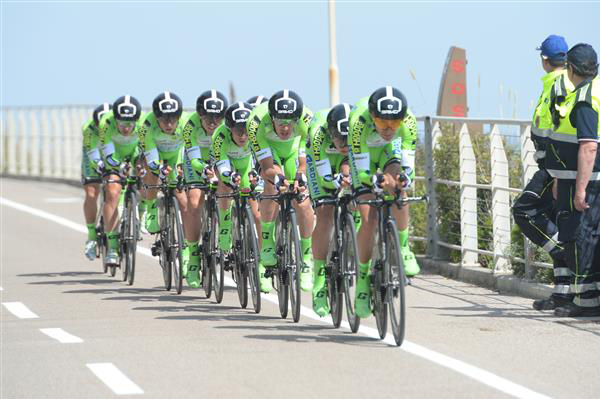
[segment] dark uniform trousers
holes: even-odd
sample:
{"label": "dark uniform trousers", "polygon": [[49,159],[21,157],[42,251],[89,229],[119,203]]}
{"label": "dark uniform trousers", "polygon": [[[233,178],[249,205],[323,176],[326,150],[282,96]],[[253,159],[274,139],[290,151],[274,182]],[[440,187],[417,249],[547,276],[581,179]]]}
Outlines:
{"label": "dark uniform trousers", "polygon": [[[562,256],[562,246],[557,245],[558,237],[558,229],[555,223],[556,213],[555,204],[552,193],[552,187],[553,179],[545,169],[539,169],[531,179],[513,205],[512,211],[514,220],[525,236],[535,244],[547,250],[552,255],[554,266],[554,282],[557,287],[562,287],[568,290],[568,286],[571,278]],[[559,289],[557,293],[567,294]]]}
{"label": "dark uniform trousers", "polygon": [[600,181],[593,181],[588,184],[586,192],[586,201],[590,207],[583,212],[577,211],[574,206],[575,180],[566,180],[558,179],[557,214],[557,223],[559,231],[559,240],[564,248],[564,259],[573,276],[570,289],[571,293],[575,295],[574,301],[577,305],[589,307],[600,306],[600,248],[598,244],[600,236]]}

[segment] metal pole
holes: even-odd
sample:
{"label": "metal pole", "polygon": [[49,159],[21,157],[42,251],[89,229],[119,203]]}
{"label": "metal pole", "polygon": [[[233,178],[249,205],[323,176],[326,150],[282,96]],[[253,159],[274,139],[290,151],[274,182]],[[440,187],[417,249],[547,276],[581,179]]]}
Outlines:
{"label": "metal pole", "polygon": [[328,4],[329,16],[329,33],[330,55],[329,80],[330,86],[330,106],[333,106],[339,103],[339,73],[337,64],[336,43],[335,13],[335,0],[329,0]]}

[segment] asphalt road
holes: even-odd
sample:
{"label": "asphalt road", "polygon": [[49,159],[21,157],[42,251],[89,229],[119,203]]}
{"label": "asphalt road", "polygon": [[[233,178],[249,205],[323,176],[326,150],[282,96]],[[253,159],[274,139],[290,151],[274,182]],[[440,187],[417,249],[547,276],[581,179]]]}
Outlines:
{"label": "asphalt road", "polygon": [[[4,398],[100,398],[135,395],[160,398],[216,397],[221,398],[313,398],[395,397],[408,398],[496,398],[513,397],[598,398],[600,387],[600,319],[562,319],[531,309],[531,300],[506,295],[434,275],[422,275],[407,289],[408,305],[406,341],[400,349],[392,345],[391,332],[387,341],[378,340],[373,319],[364,320],[358,335],[344,328],[335,329],[312,313],[309,295],[303,295],[304,312],[299,323],[280,319],[275,295],[264,296],[262,313],[240,309],[235,288],[227,287],[222,304],[205,298],[202,291],[185,288],[181,296],[164,290],[157,259],[139,253],[134,287],[101,273],[100,261],[89,262],[82,253],[85,240],[81,189],[60,184],[1,179],[1,250],[1,334],[0,395]],[[140,245],[149,248],[151,237],[146,235]]]}

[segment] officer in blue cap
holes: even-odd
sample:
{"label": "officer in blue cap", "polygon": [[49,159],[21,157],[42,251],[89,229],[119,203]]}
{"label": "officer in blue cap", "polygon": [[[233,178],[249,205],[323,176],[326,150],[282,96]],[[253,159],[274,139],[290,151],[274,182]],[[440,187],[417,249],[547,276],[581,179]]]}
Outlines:
{"label": "officer in blue cap", "polygon": [[[600,83],[597,54],[589,44],[580,43],[572,47],[567,54],[567,69],[569,78],[575,86],[575,90],[565,96],[563,102],[553,101],[552,109],[555,116],[555,126],[549,137],[548,145],[552,147],[546,162],[548,172],[557,179],[557,223],[559,231],[559,240],[564,248],[564,259],[573,277],[570,290],[573,295],[573,301],[559,306],[554,311],[556,316],[563,317],[600,316],[600,251],[598,247],[600,236],[600,153],[598,149],[600,126]],[[560,94],[554,98],[561,99]]]}
{"label": "officer in blue cap", "polygon": [[533,115],[531,130],[531,138],[536,150],[534,157],[538,165],[538,169],[515,202],[512,209],[514,220],[526,237],[549,253],[553,261],[555,286],[553,294],[548,299],[541,299],[533,301],[533,307],[538,310],[552,310],[564,303],[570,302],[572,298],[569,293],[570,273],[563,259],[563,249],[558,240],[558,229],[555,223],[555,208],[552,188],[554,180],[547,171],[545,166],[547,138],[553,127],[552,116],[550,110],[551,94],[553,85],[560,79],[568,90],[574,88],[566,78],[567,44],[563,36],[549,35],[537,49],[540,53],[542,66],[546,74],[542,77],[543,89]]}

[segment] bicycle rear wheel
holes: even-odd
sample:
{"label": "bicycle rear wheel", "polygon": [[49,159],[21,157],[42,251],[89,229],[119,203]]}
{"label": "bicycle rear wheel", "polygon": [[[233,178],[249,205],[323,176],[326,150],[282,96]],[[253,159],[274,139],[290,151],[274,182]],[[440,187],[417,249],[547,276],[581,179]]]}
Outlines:
{"label": "bicycle rear wheel", "polygon": [[137,215],[137,195],[133,191],[130,195],[129,205],[128,208],[130,209],[129,216],[129,231],[127,241],[128,250],[126,260],[128,276],[127,281],[128,285],[133,285],[135,274],[137,244],[139,236],[139,222]]}
{"label": "bicycle rear wheel", "polygon": [[245,250],[244,250],[243,254],[247,272],[254,312],[259,313],[261,309],[260,282],[259,281],[259,258],[260,254],[258,244],[258,239],[255,222],[251,209],[248,205],[245,210],[246,218],[244,240],[243,245]]}
{"label": "bicycle rear wheel", "polygon": [[403,261],[400,250],[400,244],[397,232],[396,224],[394,220],[390,220],[387,225],[386,232],[386,239],[387,261],[384,270],[387,276],[388,288],[387,297],[389,300],[389,313],[392,331],[396,345],[400,346],[404,340],[405,330],[405,317],[406,311],[405,306],[405,275]]}
{"label": "bicycle rear wheel", "polygon": [[215,205],[213,212],[211,231],[211,272],[213,279],[213,284],[215,295],[215,299],[217,303],[222,303],[223,295],[224,288],[223,284],[224,276],[224,256],[218,245],[218,241],[217,237],[219,230],[218,221],[219,219],[217,207]]}
{"label": "bicycle rear wheel", "polygon": [[360,324],[360,319],[355,313],[354,302],[356,293],[356,289],[358,265],[358,251],[354,221],[351,214],[347,213],[343,233],[341,255],[341,266],[343,286],[345,301],[347,318],[352,332],[355,333],[358,331]]}
{"label": "bicycle rear wheel", "polygon": [[119,232],[119,248],[121,256],[121,265],[122,281],[126,281],[128,276],[128,264],[127,259],[128,251],[127,240],[129,229],[128,225],[130,221],[129,216],[128,199],[126,195],[122,216],[120,215],[121,220]]}
{"label": "bicycle rear wheel", "polygon": [[298,322],[300,317],[301,300],[300,281],[300,272],[302,268],[303,261],[298,228],[295,211],[290,210],[289,218],[287,246],[288,255],[287,256],[287,262],[290,280],[289,283],[290,298],[293,322]]}
{"label": "bicycle rear wheel", "polygon": [[328,254],[326,258],[328,263],[326,279],[328,298],[332,320],[334,328],[339,328],[342,319],[343,303],[343,295],[339,285],[340,267],[340,243],[337,229],[334,229],[329,245]]}
{"label": "bicycle rear wheel", "polygon": [[171,197],[172,205],[170,208],[170,220],[169,224],[170,236],[170,244],[169,242],[171,263],[173,270],[173,279],[177,294],[181,294],[182,290],[182,284],[183,278],[182,274],[183,268],[183,258],[184,236],[179,205],[177,198],[175,196]]}

